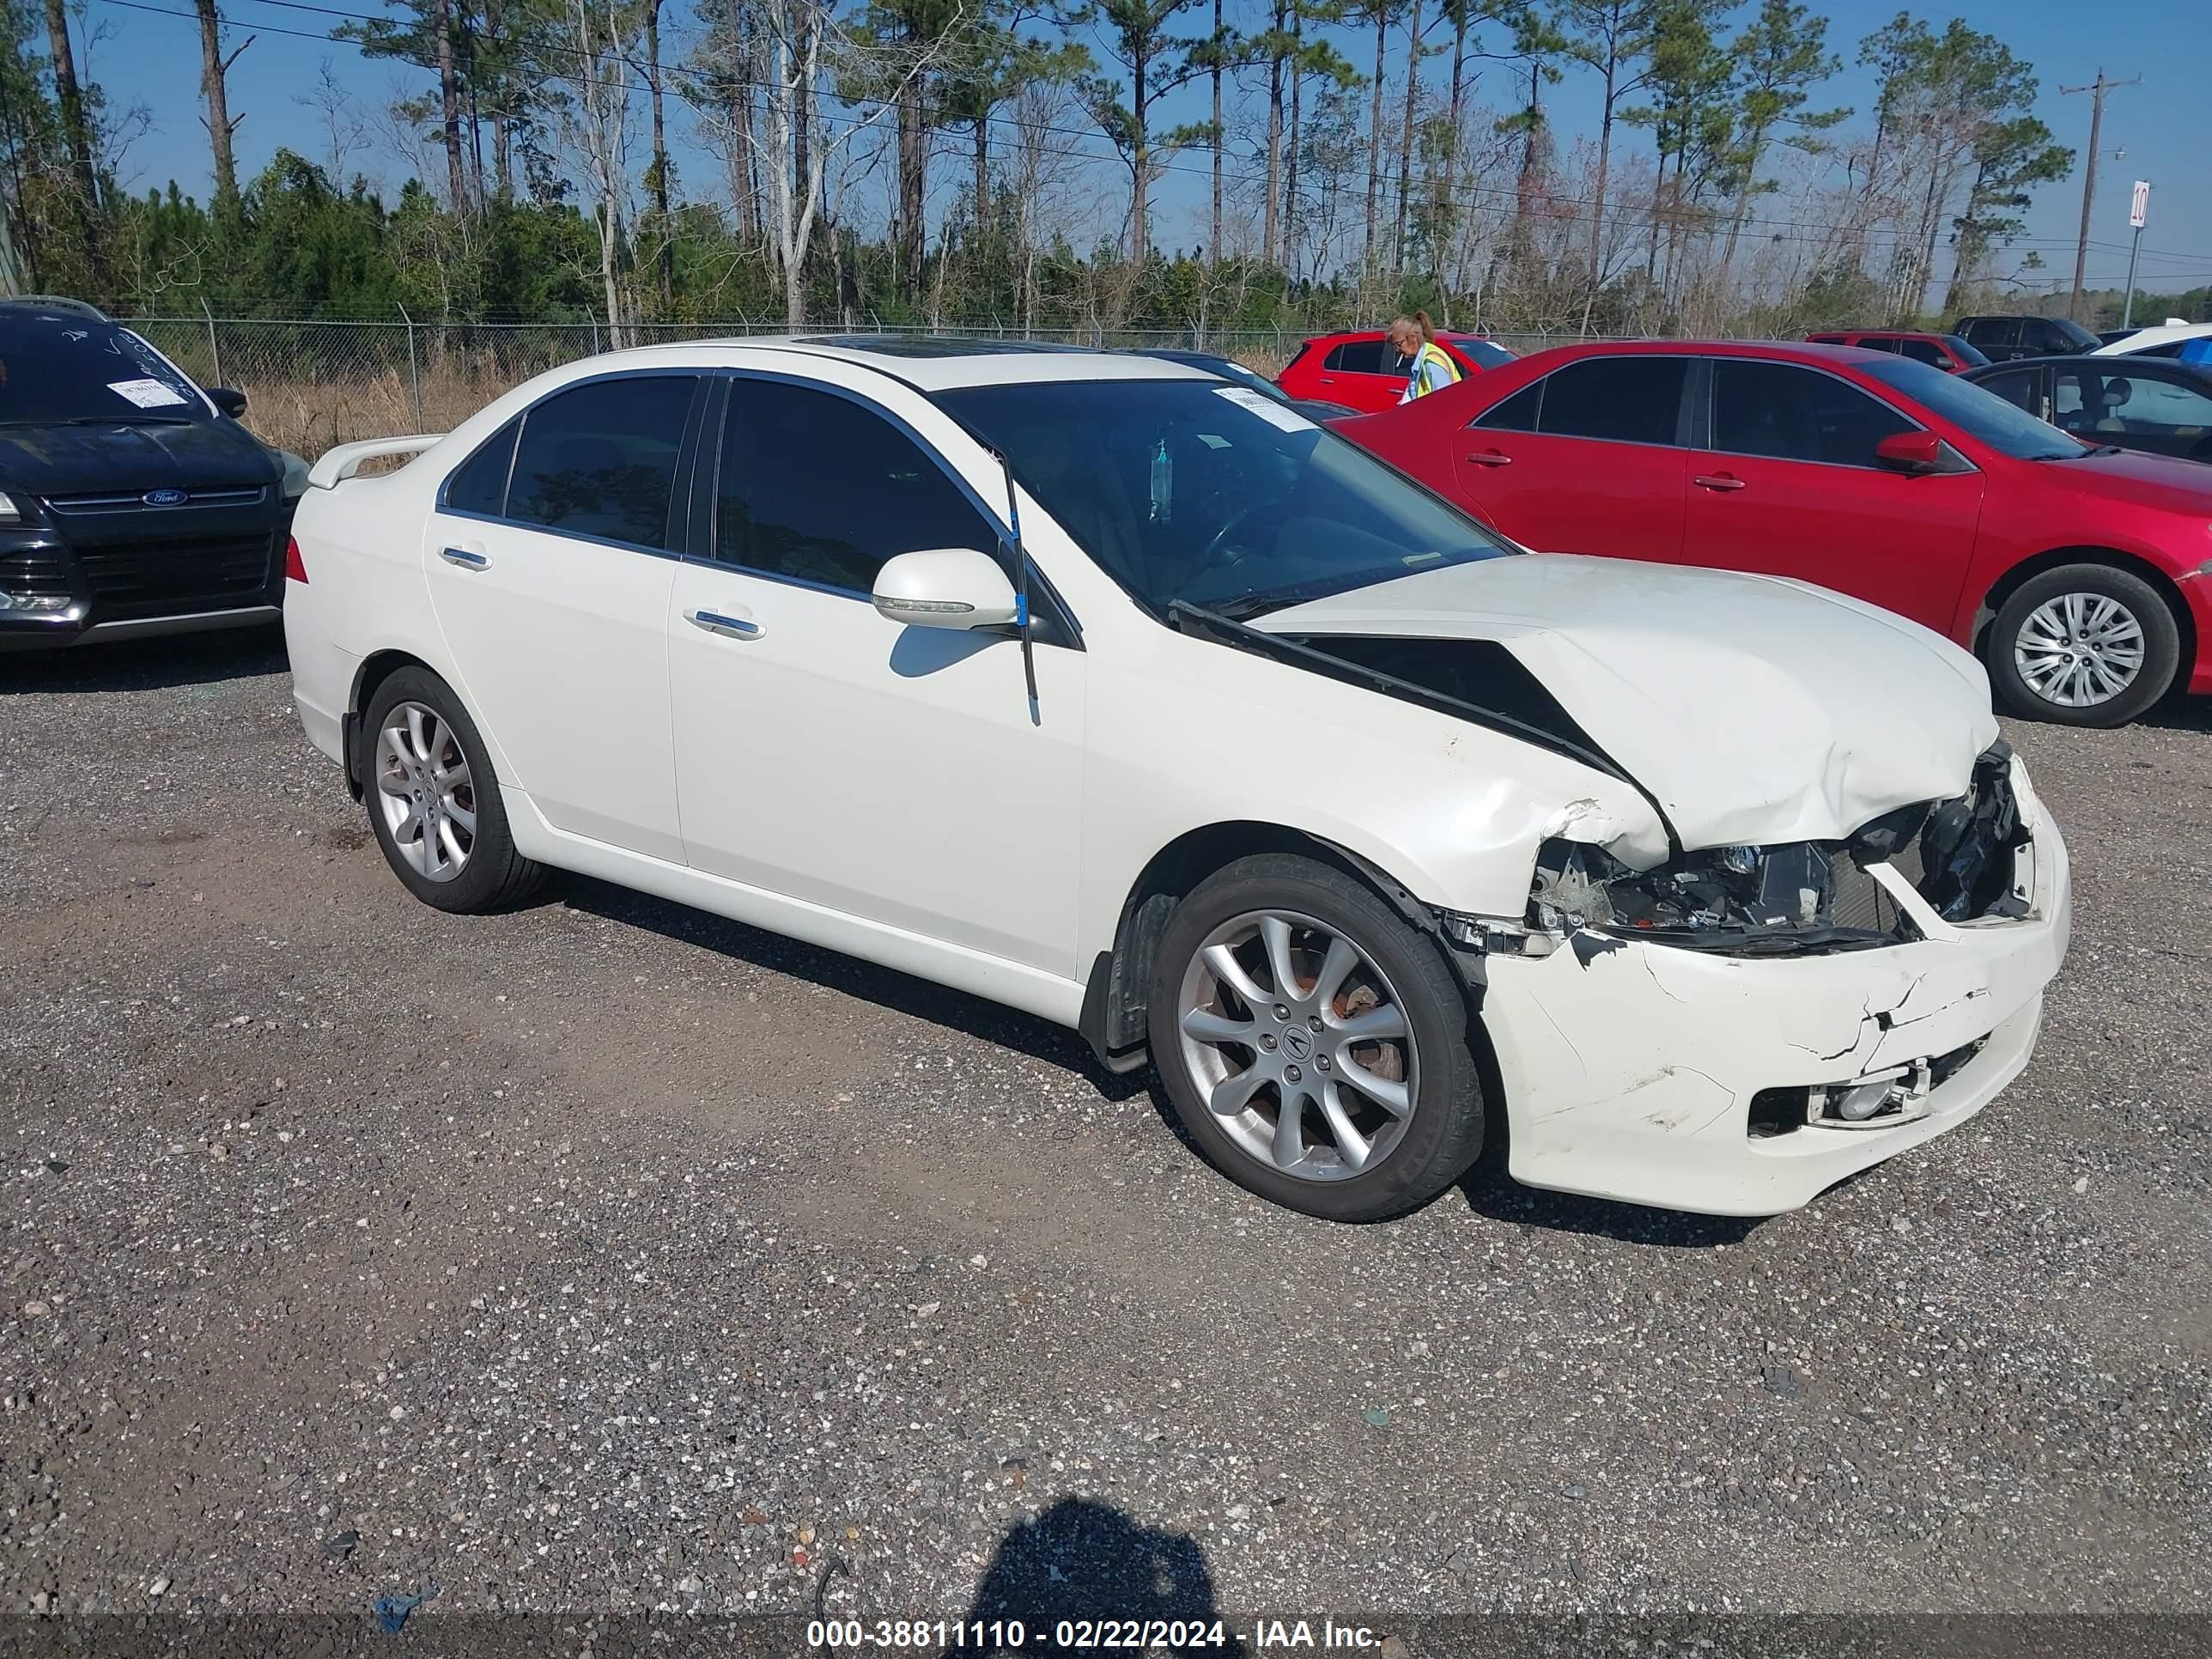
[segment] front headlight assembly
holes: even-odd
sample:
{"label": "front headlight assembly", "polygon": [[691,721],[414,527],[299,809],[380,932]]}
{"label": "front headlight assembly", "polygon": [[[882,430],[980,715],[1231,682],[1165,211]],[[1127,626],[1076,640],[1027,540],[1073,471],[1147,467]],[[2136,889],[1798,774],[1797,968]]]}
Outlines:
{"label": "front headlight assembly", "polygon": [[1589,930],[1692,947],[1753,953],[1787,953],[1893,944],[1917,935],[1891,897],[1840,843],[1802,842],[1769,846],[1736,846],[1691,852],[1648,871],[1633,870],[1589,843],[1553,840],[1540,848],[1530,898],[1529,925],[1558,934]]}

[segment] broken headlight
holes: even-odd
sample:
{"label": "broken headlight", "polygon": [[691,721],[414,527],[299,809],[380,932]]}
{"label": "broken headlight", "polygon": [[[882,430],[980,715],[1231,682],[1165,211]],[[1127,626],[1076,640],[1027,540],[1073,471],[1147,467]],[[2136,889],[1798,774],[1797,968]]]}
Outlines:
{"label": "broken headlight", "polygon": [[1749,937],[1791,945],[1870,943],[1891,937],[1883,932],[1838,919],[1838,845],[1823,842],[1729,847],[1691,852],[1650,870],[1636,872],[1592,844],[1553,839],[1540,850],[1530,898],[1530,925],[1558,933],[1588,928],[1630,935],[1656,936],[1684,943],[1717,945]]}

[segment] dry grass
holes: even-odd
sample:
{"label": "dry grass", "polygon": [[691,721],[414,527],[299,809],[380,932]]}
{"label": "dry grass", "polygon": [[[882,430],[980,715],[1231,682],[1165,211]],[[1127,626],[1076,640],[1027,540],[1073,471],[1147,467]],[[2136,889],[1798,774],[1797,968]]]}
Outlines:
{"label": "dry grass", "polygon": [[349,382],[244,379],[240,387],[248,397],[247,424],[266,442],[313,459],[334,445],[374,438],[450,429],[525,379],[434,369],[422,375],[420,416],[406,375],[385,373]]}

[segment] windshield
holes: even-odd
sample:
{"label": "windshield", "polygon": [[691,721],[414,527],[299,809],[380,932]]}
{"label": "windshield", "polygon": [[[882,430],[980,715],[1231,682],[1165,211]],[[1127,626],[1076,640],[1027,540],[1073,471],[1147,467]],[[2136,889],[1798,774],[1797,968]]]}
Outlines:
{"label": "windshield", "polygon": [[1450,336],[1451,344],[1479,367],[1486,369],[1498,368],[1516,361],[1511,352],[1486,339],[1464,336]]}
{"label": "windshield", "polygon": [[137,336],[111,323],[80,315],[34,313],[0,319],[0,425],[71,423],[141,423],[210,419],[210,408],[190,381]]}
{"label": "windshield", "polygon": [[1363,450],[1287,408],[1245,388],[1180,380],[1006,384],[939,393],[940,405],[1007,459],[1021,483],[1104,569],[1157,613],[1177,599],[1242,618],[1300,601],[1511,550],[1459,513],[1397,475]]}
{"label": "windshield", "polygon": [[1899,358],[1869,365],[1863,371],[2004,455],[2018,459],[2064,459],[2089,453],[2087,447],[1987,389],[1918,362]]}

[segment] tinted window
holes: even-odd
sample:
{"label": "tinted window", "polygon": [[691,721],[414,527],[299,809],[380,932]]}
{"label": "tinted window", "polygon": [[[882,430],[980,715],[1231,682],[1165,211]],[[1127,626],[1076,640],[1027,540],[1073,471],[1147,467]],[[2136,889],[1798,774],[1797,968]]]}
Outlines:
{"label": "tinted window", "polygon": [[1547,378],[1539,429],[1544,434],[1661,445],[1674,444],[1686,361],[1677,357],[1638,356],[1591,360],[1567,365]]}
{"label": "tinted window", "polygon": [[1948,367],[1948,360],[1936,342],[1917,339],[1899,339],[1895,343],[1895,348],[1900,356],[1941,368]]}
{"label": "tinted window", "polygon": [[1849,337],[1841,333],[1818,333],[1807,336],[1809,343],[1837,344],[1844,344],[1849,343]]}
{"label": "tinted window", "polygon": [[1863,348],[1895,354],[1900,353],[1903,343],[1894,337],[1884,336],[1869,336],[1861,337],[1855,343]]}
{"label": "tinted window", "polygon": [[1967,319],[1961,323],[1959,331],[1962,336],[1981,348],[2016,346],[2019,342],[2019,322],[2016,318]]}
{"label": "tinted window", "polygon": [[0,321],[0,425],[82,422],[151,425],[214,419],[195,386],[135,334],[108,322],[74,313],[15,307]]}
{"label": "tinted window", "polygon": [[2096,336],[2069,318],[2046,319],[2046,327],[2055,335],[2057,349],[2075,352],[2092,352],[2100,344]]}
{"label": "tinted window", "polygon": [[1968,367],[1984,366],[1990,362],[1986,356],[1968,341],[1956,335],[1943,336],[1944,342],[1957,360]]}
{"label": "tinted window", "polygon": [[1376,374],[1386,372],[1384,358],[1386,343],[1381,339],[1346,343],[1332,349],[1327,362],[1328,370],[1339,372]]}
{"label": "tinted window", "polygon": [[1882,438],[1915,428],[1896,411],[1840,380],[1818,372],[1786,364],[1721,360],[1714,364],[1712,447],[1728,453],[1849,465],[1874,466],[1875,444]]}
{"label": "tinted window", "polygon": [[995,553],[998,535],[933,458],[885,417],[857,403],[826,392],[775,381],[738,380],[732,385],[717,489],[716,556],[728,563],[859,592],[869,592],[883,562],[900,553],[955,546]]}
{"label": "tinted window", "polygon": [[1480,428],[1499,430],[1533,432],[1537,430],[1546,381],[1540,380],[1518,392],[1480,416],[1473,424]]}
{"label": "tinted window", "polygon": [[629,377],[586,384],[556,394],[530,410],[525,417],[507,499],[507,517],[544,527],[657,548],[666,547],[672,487],[685,421],[696,382],[694,376]]}
{"label": "tinted window", "polygon": [[2022,372],[1987,377],[1974,382],[1988,391],[2031,413],[2039,415],[2039,372]]}
{"label": "tinted window", "polygon": [[495,516],[503,515],[516,437],[521,423],[519,419],[507,423],[448,477],[444,505],[451,510]]}

